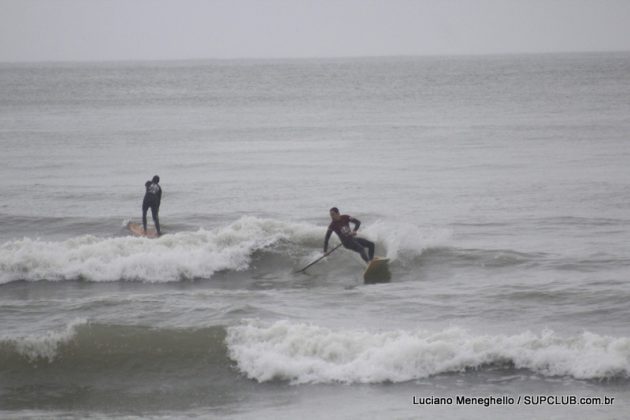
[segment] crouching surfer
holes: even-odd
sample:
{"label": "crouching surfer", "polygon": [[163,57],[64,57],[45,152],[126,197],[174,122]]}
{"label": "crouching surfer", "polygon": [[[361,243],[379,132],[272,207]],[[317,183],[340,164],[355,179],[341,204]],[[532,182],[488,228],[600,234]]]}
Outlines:
{"label": "crouching surfer", "polygon": [[[324,252],[326,255],[328,248],[328,243],[333,231],[336,233],[344,247],[360,254],[361,257],[367,264],[374,258],[375,244],[367,239],[361,238],[356,236],[358,230],[361,223],[359,220],[348,215],[341,215],[337,207],[332,207],[329,212],[332,220],[326,233],[324,244]],[[354,223],[354,229],[351,230],[350,223]]]}

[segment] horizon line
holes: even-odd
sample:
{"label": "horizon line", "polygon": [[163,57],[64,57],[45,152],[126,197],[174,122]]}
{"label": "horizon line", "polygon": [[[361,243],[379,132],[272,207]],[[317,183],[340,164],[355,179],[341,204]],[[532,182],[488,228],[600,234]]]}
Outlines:
{"label": "horizon line", "polygon": [[132,63],[179,62],[226,62],[249,61],[298,61],[321,60],[351,60],[391,58],[427,58],[450,57],[482,57],[515,56],[558,55],[603,54],[611,54],[630,53],[630,50],[622,50],[613,49],[609,50],[573,50],[506,52],[464,53],[438,53],[416,54],[348,55],[310,56],[293,56],[249,57],[245,56],[239,57],[201,57],[179,58],[122,58],[100,59],[50,59],[39,60],[33,59],[0,61],[0,65],[43,64],[99,64]]}

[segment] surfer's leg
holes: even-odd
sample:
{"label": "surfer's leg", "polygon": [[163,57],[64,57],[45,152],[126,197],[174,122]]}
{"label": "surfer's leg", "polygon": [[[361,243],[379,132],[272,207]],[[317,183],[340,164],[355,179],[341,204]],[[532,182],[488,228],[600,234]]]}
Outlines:
{"label": "surfer's leg", "polygon": [[370,261],[365,251],[365,249],[362,245],[357,242],[357,238],[355,238],[350,241],[345,242],[344,245],[345,248],[350,249],[360,254],[361,257],[366,263]]}
{"label": "surfer's leg", "polygon": [[147,212],[149,207],[147,203],[143,203],[142,208],[142,216],[143,226],[145,234],[146,234],[147,226]]}
{"label": "surfer's leg", "polygon": [[354,238],[356,242],[357,242],[363,247],[368,248],[369,258],[370,262],[374,257],[375,249],[375,244],[372,242],[368,240],[361,238]]}
{"label": "surfer's leg", "polygon": [[152,204],[151,207],[152,216],[156,229],[158,236],[162,233],[160,233],[160,228],[158,210],[159,210],[157,206],[158,205]]}

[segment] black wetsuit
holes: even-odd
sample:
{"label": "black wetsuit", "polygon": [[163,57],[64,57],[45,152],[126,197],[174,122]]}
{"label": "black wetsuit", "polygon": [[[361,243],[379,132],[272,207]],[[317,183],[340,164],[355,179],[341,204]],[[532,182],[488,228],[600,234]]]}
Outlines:
{"label": "black wetsuit", "polygon": [[143,225],[145,232],[147,228],[147,212],[150,207],[152,216],[156,229],[158,235],[160,235],[159,213],[159,209],[161,201],[162,191],[158,183],[149,181],[145,183],[146,190],[142,205]]}
{"label": "black wetsuit", "polygon": [[[351,235],[352,231],[356,232],[360,225],[360,221],[348,215],[341,215],[339,220],[331,222],[326,233],[324,245],[324,253],[327,252],[329,238],[334,230],[345,248],[350,249],[360,254],[362,259],[367,262],[368,262],[374,258],[375,244],[368,240],[361,238],[355,237]],[[349,223],[351,222],[355,224],[354,230],[351,230]],[[366,253],[365,248],[368,248],[369,256]]]}

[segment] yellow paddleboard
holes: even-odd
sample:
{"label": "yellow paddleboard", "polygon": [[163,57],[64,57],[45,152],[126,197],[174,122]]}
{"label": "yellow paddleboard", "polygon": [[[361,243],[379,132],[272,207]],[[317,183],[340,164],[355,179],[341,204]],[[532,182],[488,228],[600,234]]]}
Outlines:
{"label": "yellow paddleboard", "polygon": [[364,283],[368,284],[389,282],[391,278],[391,273],[388,265],[389,259],[385,258],[375,257],[368,265],[363,275],[364,279]]}

